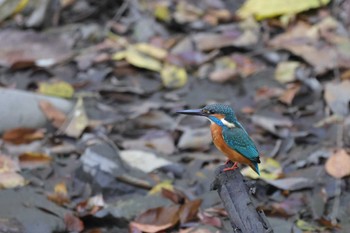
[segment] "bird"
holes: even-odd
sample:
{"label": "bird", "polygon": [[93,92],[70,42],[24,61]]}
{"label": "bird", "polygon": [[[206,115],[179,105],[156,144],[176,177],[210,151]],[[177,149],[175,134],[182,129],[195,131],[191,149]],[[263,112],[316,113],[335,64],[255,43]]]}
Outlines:
{"label": "bird", "polygon": [[178,114],[192,115],[206,117],[211,123],[210,128],[213,142],[217,149],[223,153],[228,159],[225,164],[229,163],[230,160],[234,163],[232,167],[225,168],[223,171],[235,170],[238,166],[238,163],[249,165],[259,176],[260,174],[258,164],[260,161],[259,152],[253,140],[252,140],[243,126],[238,120],[233,109],[228,105],[216,103],[218,104],[214,104],[208,105],[200,109],[193,109],[177,111]]}

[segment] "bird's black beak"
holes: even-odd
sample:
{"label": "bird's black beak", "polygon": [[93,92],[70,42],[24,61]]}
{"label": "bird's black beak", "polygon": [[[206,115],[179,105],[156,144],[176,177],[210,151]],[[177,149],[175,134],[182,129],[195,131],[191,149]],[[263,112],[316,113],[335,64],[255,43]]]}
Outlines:
{"label": "bird's black beak", "polygon": [[192,115],[203,116],[207,116],[207,115],[203,113],[201,109],[192,109],[188,110],[185,110],[177,111],[178,114]]}

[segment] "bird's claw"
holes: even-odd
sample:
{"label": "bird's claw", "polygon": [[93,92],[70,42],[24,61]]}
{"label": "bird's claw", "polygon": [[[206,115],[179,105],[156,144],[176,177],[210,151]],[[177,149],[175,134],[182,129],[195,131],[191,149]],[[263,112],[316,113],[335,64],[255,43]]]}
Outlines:
{"label": "bird's claw", "polygon": [[[235,161],[232,167],[224,168],[223,170],[224,172],[237,169],[238,167],[238,163],[236,162]],[[225,164],[227,164],[226,162]]]}

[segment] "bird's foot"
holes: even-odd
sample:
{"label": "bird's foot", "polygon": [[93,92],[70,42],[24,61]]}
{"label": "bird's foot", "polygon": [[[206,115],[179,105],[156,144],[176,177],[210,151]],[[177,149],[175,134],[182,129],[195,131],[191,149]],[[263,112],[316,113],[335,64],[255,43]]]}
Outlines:
{"label": "bird's foot", "polygon": [[228,158],[224,164],[226,165],[230,162],[232,161],[230,160]]}
{"label": "bird's foot", "polygon": [[224,172],[237,169],[238,167],[238,163],[236,162],[235,161],[232,167],[224,168],[223,170]]}

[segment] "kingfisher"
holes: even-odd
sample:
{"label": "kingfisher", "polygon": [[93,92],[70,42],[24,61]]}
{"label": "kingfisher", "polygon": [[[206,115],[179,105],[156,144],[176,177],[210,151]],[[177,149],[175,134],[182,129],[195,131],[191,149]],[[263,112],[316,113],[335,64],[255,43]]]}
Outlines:
{"label": "kingfisher", "polygon": [[210,120],[211,124],[210,126],[212,138],[215,146],[228,158],[226,165],[230,160],[234,163],[232,167],[225,168],[223,171],[234,170],[238,167],[238,163],[249,165],[259,176],[260,174],[258,164],[260,162],[259,153],[253,141],[237,118],[233,109],[229,105],[219,104],[210,104],[201,109],[194,109],[177,111],[177,113],[181,114],[201,116],[205,117]]}

